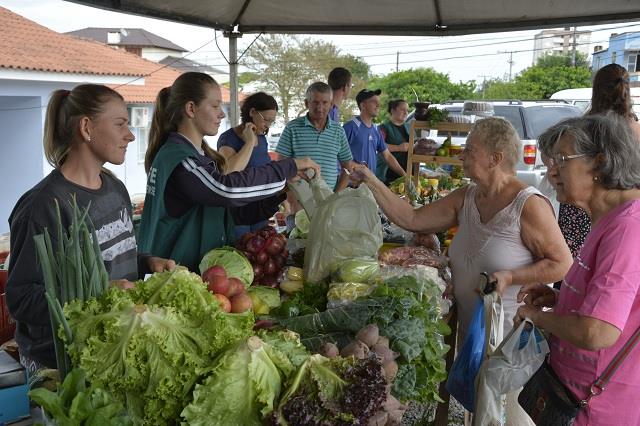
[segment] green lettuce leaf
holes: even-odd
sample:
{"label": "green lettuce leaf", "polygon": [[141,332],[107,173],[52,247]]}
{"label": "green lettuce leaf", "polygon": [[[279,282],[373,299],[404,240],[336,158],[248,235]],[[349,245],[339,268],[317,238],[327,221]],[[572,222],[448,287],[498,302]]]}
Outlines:
{"label": "green lettuce leaf", "polygon": [[275,402],[280,395],[282,382],[281,373],[269,356],[265,343],[255,335],[227,349],[214,361],[212,371],[202,385],[197,385],[193,393],[193,401],[185,407],[181,414],[189,425],[194,426],[215,424],[257,426],[263,424],[263,420],[273,411]]}

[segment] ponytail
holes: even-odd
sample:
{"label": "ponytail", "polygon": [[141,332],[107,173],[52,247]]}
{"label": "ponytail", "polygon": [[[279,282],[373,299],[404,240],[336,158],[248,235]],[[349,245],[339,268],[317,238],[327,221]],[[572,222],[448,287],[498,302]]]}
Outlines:
{"label": "ponytail", "polygon": [[224,157],[219,153],[208,145],[203,139],[201,147],[205,154],[206,155],[213,160],[214,160],[220,172],[223,173],[226,166],[226,161]]}
{"label": "ponytail", "polygon": [[165,142],[170,132],[177,130],[176,126],[171,124],[170,117],[167,116],[167,108],[171,87],[166,87],[161,89],[157,96],[150,130],[148,147],[145,156],[145,172],[149,173],[152,164],[155,157],[162,146]]}
{"label": "ponytail", "polygon": [[[207,95],[207,89],[211,87],[218,87],[218,83],[208,74],[197,72],[187,72],[180,75],[174,82],[171,87],[165,87],[158,93],[149,136],[149,143],[145,157],[145,170],[148,174],[157,154],[166,141],[171,132],[176,132],[181,122],[185,119],[184,112],[184,107],[189,101],[199,105]],[[225,164],[225,159],[202,140],[202,148],[206,155],[216,162],[221,171]]]}
{"label": "ponytail", "polygon": [[45,157],[50,165],[57,169],[61,167],[65,162],[73,144],[80,138],[78,133],[80,120],[84,117],[94,118],[103,111],[104,105],[113,99],[123,100],[122,96],[114,90],[104,85],[90,84],[82,84],[71,90],[57,90],[53,92],[49,100],[45,116],[43,143]]}
{"label": "ponytail", "polygon": [[633,119],[635,116],[632,109],[632,100],[630,95],[629,74],[625,68],[617,64],[610,64],[598,70],[595,76],[593,82],[591,105],[587,114],[602,114],[611,111],[628,119]]}

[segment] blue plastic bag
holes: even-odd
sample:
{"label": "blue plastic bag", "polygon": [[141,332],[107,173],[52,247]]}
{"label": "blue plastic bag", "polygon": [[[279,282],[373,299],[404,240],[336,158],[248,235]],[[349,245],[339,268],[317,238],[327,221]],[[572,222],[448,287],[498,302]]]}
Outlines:
{"label": "blue plastic bag", "polygon": [[474,412],[475,406],[475,379],[478,373],[484,357],[486,332],[485,334],[485,317],[484,302],[481,297],[477,303],[475,309],[469,328],[461,349],[453,364],[446,383],[446,389],[467,411]]}

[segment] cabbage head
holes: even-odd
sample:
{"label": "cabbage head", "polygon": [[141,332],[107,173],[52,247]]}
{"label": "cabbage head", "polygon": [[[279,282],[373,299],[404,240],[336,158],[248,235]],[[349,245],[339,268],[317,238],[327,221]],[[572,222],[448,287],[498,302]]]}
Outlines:
{"label": "cabbage head", "polygon": [[200,273],[202,274],[212,266],[217,265],[224,268],[228,277],[234,277],[240,279],[247,289],[250,286],[254,278],[253,268],[249,260],[245,257],[243,253],[233,247],[225,246],[226,247],[216,248],[206,253],[203,258],[199,266]]}

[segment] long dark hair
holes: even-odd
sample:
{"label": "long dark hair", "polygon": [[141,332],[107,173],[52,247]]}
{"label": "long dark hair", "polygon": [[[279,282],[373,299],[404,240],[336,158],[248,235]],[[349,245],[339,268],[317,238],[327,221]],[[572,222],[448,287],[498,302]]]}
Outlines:
{"label": "long dark hair", "polygon": [[84,117],[94,118],[104,111],[104,105],[113,99],[118,99],[123,101],[123,97],[116,91],[104,85],[90,84],[77,85],[72,91],[62,89],[54,91],[51,96],[46,111],[43,142],[45,156],[49,164],[58,169],[64,164],[72,145],[78,137],[80,119]]}
{"label": "long dark hair", "polygon": [[247,97],[242,104],[240,109],[241,121],[242,123],[253,122],[250,113],[252,108],[257,111],[273,110],[278,111],[278,105],[275,98],[263,92],[258,92]]}
{"label": "long dark hair", "polygon": [[594,78],[593,83],[591,106],[587,114],[600,114],[612,111],[626,118],[636,118],[632,108],[632,102],[630,94],[629,75],[626,69],[619,65],[614,63],[601,68],[596,74]]}
{"label": "long dark hair", "polygon": [[[158,93],[149,136],[149,144],[145,156],[145,170],[148,174],[155,157],[162,146],[166,141],[169,133],[177,131],[179,125],[184,119],[184,105],[188,102],[193,102],[197,105],[207,97],[207,89],[211,87],[219,87],[218,83],[208,74],[197,72],[187,72],[179,76],[170,87],[165,87]],[[206,155],[216,162],[220,170],[224,169],[225,159],[202,140],[202,148]]]}

